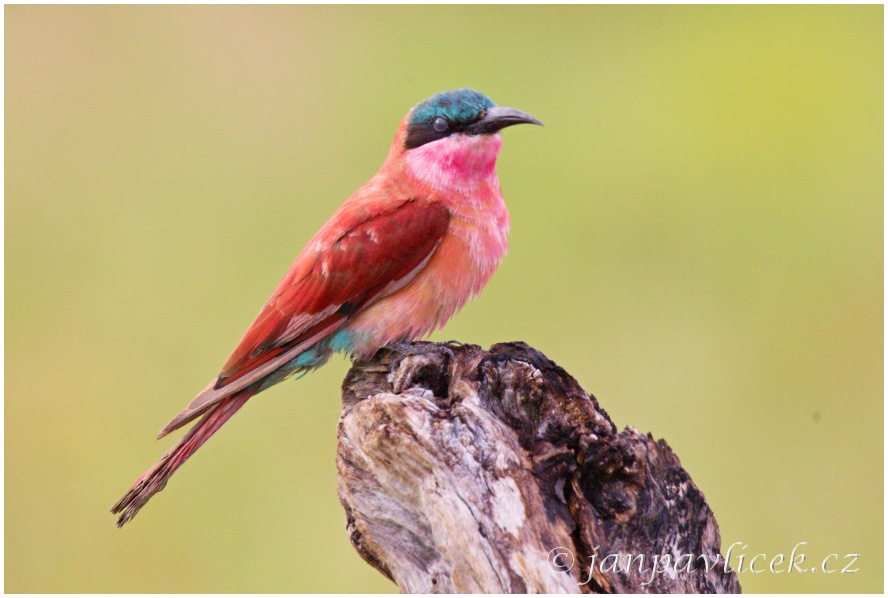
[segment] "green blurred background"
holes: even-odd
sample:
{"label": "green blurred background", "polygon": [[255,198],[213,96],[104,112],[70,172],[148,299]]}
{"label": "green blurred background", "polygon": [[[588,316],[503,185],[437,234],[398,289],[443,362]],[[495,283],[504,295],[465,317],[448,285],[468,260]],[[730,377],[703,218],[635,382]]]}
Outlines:
{"label": "green blurred background", "polygon": [[413,104],[440,90],[469,85],[540,118],[547,127],[507,129],[498,170],[513,222],[509,256],[485,292],[433,338],[479,343],[525,340],[563,366],[600,400],[619,426],[629,424],[668,440],[715,511],[725,547],[741,541],[748,555],[788,553],[801,541],[812,566],[829,553],[861,553],[856,574],[743,574],[745,591],[881,591],[883,584],[883,8],[864,7],[100,7],[6,6],[5,11],[5,350],[5,590],[13,592],[348,592],[396,590],[352,551],[336,493],[335,434],[345,359],[339,357],[319,372],[263,393],[207,445],[125,530],[117,530],[108,509],[173,440],[153,441],[156,431],[210,380],[304,244],[342,202],[380,167],[400,118]]}

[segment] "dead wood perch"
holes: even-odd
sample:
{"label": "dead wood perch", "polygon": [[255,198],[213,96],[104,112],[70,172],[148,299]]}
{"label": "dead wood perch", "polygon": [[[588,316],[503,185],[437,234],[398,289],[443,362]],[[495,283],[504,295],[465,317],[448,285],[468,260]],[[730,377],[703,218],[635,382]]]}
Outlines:
{"label": "dead wood perch", "polygon": [[[735,572],[725,571],[718,526],[704,498],[665,441],[646,436],[628,426],[620,433],[596,400],[567,373],[536,350],[522,343],[496,344],[488,352],[472,345],[413,343],[396,352],[382,349],[372,360],[353,365],[342,386],[343,409],[338,428],[339,497],[345,509],[351,542],[363,558],[398,585],[403,592],[539,592],[558,593],[695,592],[728,593],[741,591]],[[665,572],[665,554],[673,565]]]}

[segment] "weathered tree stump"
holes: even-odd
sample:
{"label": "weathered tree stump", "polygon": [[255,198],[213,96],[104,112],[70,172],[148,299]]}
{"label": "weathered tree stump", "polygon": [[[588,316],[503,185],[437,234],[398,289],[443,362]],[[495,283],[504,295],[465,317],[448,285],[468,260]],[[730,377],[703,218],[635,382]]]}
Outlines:
{"label": "weathered tree stump", "polygon": [[343,410],[338,427],[339,496],[345,508],[349,535],[359,555],[407,592],[518,592],[585,593],[740,592],[739,581],[721,557],[719,528],[704,498],[665,441],[646,436],[628,426],[620,433],[596,400],[562,369],[525,343],[496,344],[488,352],[472,345],[416,343],[380,352],[369,361],[353,365],[342,385]]}

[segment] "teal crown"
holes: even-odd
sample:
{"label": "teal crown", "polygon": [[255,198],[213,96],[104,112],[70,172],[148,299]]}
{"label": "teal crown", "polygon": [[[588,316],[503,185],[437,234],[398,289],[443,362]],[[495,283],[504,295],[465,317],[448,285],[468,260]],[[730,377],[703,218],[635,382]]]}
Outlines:
{"label": "teal crown", "polygon": [[485,111],[497,105],[487,96],[475,90],[467,88],[441,92],[419,103],[415,108],[408,124],[428,124],[440,116],[452,123],[467,123],[475,121],[482,117]]}

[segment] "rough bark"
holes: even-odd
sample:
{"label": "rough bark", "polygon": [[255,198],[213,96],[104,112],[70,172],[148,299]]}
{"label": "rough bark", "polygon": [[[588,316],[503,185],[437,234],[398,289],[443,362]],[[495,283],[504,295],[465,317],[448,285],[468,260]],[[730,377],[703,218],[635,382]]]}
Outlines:
{"label": "rough bark", "polygon": [[567,373],[536,350],[522,343],[496,344],[488,352],[472,345],[417,343],[379,352],[371,361],[354,364],[342,385],[343,410],[338,427],[339,496],[346,512],[348,533],[359,555],[407,592],[522,592],[581,593],[740,592],[739,582],[721,558],[719,528],[704,498],[667,444],[627,426],[621,433],[595,399]]}

